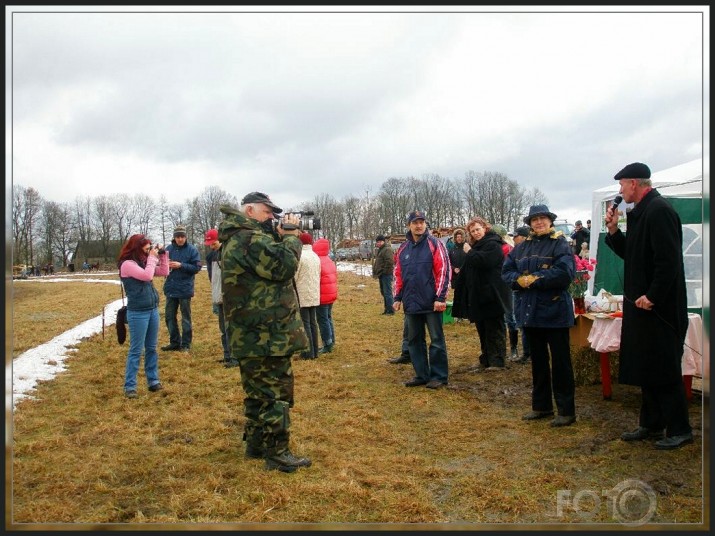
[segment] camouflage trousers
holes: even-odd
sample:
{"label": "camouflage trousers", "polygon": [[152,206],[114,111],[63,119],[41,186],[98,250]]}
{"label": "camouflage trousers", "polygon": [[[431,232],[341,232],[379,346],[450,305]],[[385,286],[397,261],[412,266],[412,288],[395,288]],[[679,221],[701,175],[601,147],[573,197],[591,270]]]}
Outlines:
{"label": "camouflage trousers", "polygon": [[244,431],[244,439],[253,447],[268,453],[282,452],[288,448],[290,421],[289,408],[294,406],[294,379],[291,362],[291,356],[239,357],[242,384],[246,397],[244,401],[244,409],[246,420]]}

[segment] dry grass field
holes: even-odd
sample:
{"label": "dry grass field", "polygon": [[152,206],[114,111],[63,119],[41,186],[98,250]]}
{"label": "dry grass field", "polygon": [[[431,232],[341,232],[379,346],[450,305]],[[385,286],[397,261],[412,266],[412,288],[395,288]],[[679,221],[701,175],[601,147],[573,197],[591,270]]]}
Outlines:
{"label": "dry grass field", "polygon": [[[399,353],[403,316],[383,317],[377,281],[349,273],[339,273],[339,298],[334,307],[336,350],[313,361],[294,359],[296,405],[292,411],[292,451],[313,458],[313,467],[290,474],[264,470],[262,461],[244,459],[242,393],[238,369],[223,369],[216,317],[211,312],[209,283],[205,271],[197,275],[197,294],[193,301],[194,341],[191,353],[160,353],[161,392],[149,393],[140,370],[138,400],[125,399],[122,387],[127,344],[118,346],[112,326],[107,337],[95,336],[83,341],[65,362],[69,370],[38,386],[33,398],[20,401],[12,415],[7,452],[6,528],[57,527],[81,530],[102,528],[265,529],[351,529],[434,530],[624,528],[622,521],[640,520],[652,504],[648,527],[673,528],[673,523],[688,529],[710,526],[703,480],[704,400],[695,399],[690,408],[696,443],[675,451],[657,452],[649,442],[624,443],[618,436],[638,423],[639,390],[615,383],[612,401],[602,399],[601,386],[588,380],[597,375],[593,352],[578,351],[577,424],[563,429],[549,428],[548,420],[526,423],[519,417],[530,409],[530,367],[516,364],[501,372],[468,373],[479,353],[475,327],[463,322],[445,325],[450,363],[450,385],[444,389],[405,388],[401,383],[412,376],[411,365],[391,365],[385,361]],[[59,327],[47,303],[79,299],[77,322],[96,315],[102,304],[118,298],[118,288],[109,285],[73,292],[68,283],[17,288],[14,295],[15,348],[28,348],[54,336]],[[615,513],[606,492],[628,481],[640,481],[654,490],[653,503],[620,498]],[[160,345],[168,343],[162,296]]]}

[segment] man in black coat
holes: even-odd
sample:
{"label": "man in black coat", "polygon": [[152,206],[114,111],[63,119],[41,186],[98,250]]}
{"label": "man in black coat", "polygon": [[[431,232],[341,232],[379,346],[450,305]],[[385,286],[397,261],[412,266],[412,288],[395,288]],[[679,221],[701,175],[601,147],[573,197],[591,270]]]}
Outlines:
{"label": "man in black coat", "polygon": [[[619,383],[637,385],[642,388],[642,401],[638,429],[621,435],[624,441],[642,440],[651,437],[662,437],[654,445],[659,449],[675,449],[693,441],[681,368],[684,341],[688,327],[687,300],[682,249],[682,226],[679,216],[668,202],[651,185],[649,167],[641,163],[634,163],[624,167],[614,178],[620,182],[620,192],[625,202],[635,204],[634,209],[627,213],[627,234],[618,229],[618,209],[612,206],[606,213],[605,221],[608,232],[605,242],[617,255],[624,259],[624,305],[620,352]],[[664,428],[666,437],[662,438]]]}
{"label": "man in black coat", "polygon": [[590,230],[584,227],[581,220],[577,220],[575,223],[575,229],[570,237],[572,240],[572,248],[575,255],[579,255],[581,251],[582,245],[585,242],[590,244]]}

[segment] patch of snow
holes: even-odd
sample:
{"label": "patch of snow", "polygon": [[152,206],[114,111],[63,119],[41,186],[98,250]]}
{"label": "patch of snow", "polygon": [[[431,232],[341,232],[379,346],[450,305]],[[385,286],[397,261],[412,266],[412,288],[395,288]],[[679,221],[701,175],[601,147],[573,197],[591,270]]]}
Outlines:
{"label": "patch of snow", "polygon": [[[71,353],[76,351],[75,347],[82,339],[90,337],[102,331],[102,315],[98,315],[59,335],[48,342],[27,351],[15,358],[6,362],[6,407],[15,406],[18,400],[30,396],[28,393],[35,389],[38,380],[50,380],[59,372],[65,370],[64,361]],[[115,324],[117,310],[122,306],[123,302],[121,298],[108,304],[104,308],[104,319],[105,337],[107,327]],[[37,279],[18,280],[12,283],[31,283],[68,282],[67,278],[35,278]],[[119,280],[84,279],[80,280],[68,280],[90,283],[103,283],[120,284]],[[107,336],[116,337],[115,330],[110,330]]]}

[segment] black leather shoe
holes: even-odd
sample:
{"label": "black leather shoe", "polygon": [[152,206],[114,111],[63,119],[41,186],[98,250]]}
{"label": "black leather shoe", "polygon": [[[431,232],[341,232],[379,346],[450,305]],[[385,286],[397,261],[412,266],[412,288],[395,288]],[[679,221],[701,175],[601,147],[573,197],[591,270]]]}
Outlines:
{"label": "black leather shoe", "polygon": [[554,412],[552,411],[537,411],[533,410],[528,413],[522,417],[522,420],[535,420],[549,417],[553,416]]}
{"label": "black leather shoe", "polygon": [[576,422],[576,416],[566,416],[558,415],[551,421],[550,426],[557,427],[568,426]]}
{"label": "black leather shoe", "polygon": [[156,392],[162,390],[163,388],[162,384],[160,383],[158,383],[151,386],[149,386],[148,390],[152,392]]}
{"label": "black leather shoe", "polygon": [[413,387],[418,386],[427,385],[428,382],[422,379],[415,377],[408,381],[403,384],[407,387]]}
{"label": "black leather shoe", "polygon": [[178,351],[182,348],[179,347],[181,346],[175,345],[168,344],[170,345],[162,346],[161,349],[163,351]]}
{"label": "black leather shoe", "polygon": [[404,364],[411,363],[411,360],[409,356],[405,356],[401,355],[399,356],[388,360],[389,363],[396,364]]}
{"label": "black leather shoe", "polygon": [[630,441],[643,440],[651,438],[659,439],[663,437],[663,430],[652,430],[645,427],[640,427],[630,432],[625,432],[621,434],[621,439],[624,441]]}
{"label": "black leather shoe", "polygon": [[693,442],[693,437],[692,433],[675,436],[665,438],[655,442],[656,449],[663,450],[670,450],[679,448],[685,445]]}

